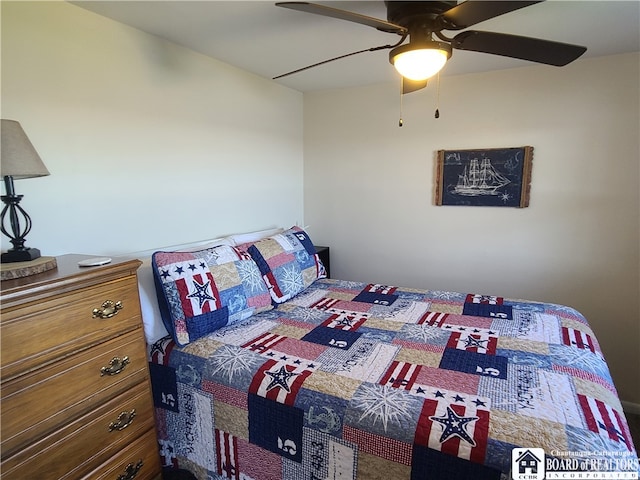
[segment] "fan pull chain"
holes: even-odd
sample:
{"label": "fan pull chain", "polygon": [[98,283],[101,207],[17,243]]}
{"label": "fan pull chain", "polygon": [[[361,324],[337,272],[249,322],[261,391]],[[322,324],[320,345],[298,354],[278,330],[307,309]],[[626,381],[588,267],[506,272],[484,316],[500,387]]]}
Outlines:
{"label": "fan pull chain", "polygon": [[438,73],[437,76],[437,95],[436,106],[435,115],[434,115],[436,119],[439,119],[440,115],[439,109],[440,95],[440,73]]}
{"label": "fan pull chain", "polygon": [[400,127],[404,126],[403,125],[403,117],[402,119],[403,113],[403,102],[404,78],[405,77],[401,76],[400,89],[400,113],[398,125]]}

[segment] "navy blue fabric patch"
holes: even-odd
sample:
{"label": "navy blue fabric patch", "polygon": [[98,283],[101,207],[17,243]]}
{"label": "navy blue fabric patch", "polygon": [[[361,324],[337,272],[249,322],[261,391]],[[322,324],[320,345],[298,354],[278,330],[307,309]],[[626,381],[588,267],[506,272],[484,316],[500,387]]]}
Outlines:
{"label": "navy blue fabric patch", "polygon": [[[169,308],[167,299],[164,293],[162,283],[156,274],[154,274],[154,283],[157,299],[162,321],[167,331],[178,344],[174,325]],[[152,257],[152,266],[155,273],[158,270],[155,257]]]}
{"label": "navy blue fabric patch", "polygon": [[283,457],[301,463],[302,459],[302,436],[304,411],[297,408],[276,402],[254,394],[248,394],[249,429],[249,441]]}
{"label": "navy blue fabric patch", "polygon": [[296,231],[292,233],[298,239],[305,249],[309,255],[313,256],[316,252],[315,246],[314,246],[312,241],[308,235],[305,231]]}
{"label": "navy blue fabric patch", "polygon": [[150,362],[149,365],[153,398],[155,407],[162,408],[175,412],[179,412],[178,398],[176,376],[175,368]]}
{"label": "navy blue fabric patch", "polygon": [[365,291],[361,291],[352,301],[387,306],[391,305],[397,300],[398,296],[394,294],[384,294]]}
{"label": "navy blue fabric patch", "polygon": [[507,377],[507,358],[496,355],[487,355],[469,351],[450,348],[446,348],[444,352],[439,366],[444,369],[504,379]]}
{"label": "navy blue fabric patch", "polygon": [[267,262],[262,255],[258,249],[255,245],[251,245],[247,251],[253,259],[257,265],[259,270],[262,275],[265,275],[271,271],[271,270]]}
{"label": "navy blue fabric patch", "polygon": [[506,305],[483,304],[471,303],[464,303],[463,315],[476,316],[492,318],[498,318],[511,320],[513,318],[512,313],[512,306]]}
{"label": "navy blue fabric patch", "polygon": [[500,480],[501,476],[501,472],[481,464],[472,462],[416,444],[413,448],[411,471],[411,480],[439,479],[456,480]]}
{"label": "navy blue fabric patch", "polygon": [[222,308],[203,314],[188,318],[186,318],[186,325],[190,340],[193,341],[210,333],[228,324],[229,310],[227,306],[222,307]]}
{"label": "navy blue fabric patch", "polygon": [[349,349],[352,344],[361,336],[361,333],[352,331],[330,328],[322,326],[318,326],[305,335],[301,340],[318,344],[330,346],[343,349]]}

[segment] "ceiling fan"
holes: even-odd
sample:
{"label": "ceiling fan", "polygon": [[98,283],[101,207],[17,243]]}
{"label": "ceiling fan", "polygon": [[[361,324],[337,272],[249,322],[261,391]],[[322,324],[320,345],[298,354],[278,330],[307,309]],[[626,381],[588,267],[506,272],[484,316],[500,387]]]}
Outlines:
{"label": "ceiling fan", "polygon": [[[425,87],[429,78],[437,73],[451,56],[453,49],[475,51],[557,66],[563,66],[575,60],[586,51],[587,47],[516,35],[464,29],[489,19],[538,3],[542,1],[512,1],[502,0],[492,1],[468,0],[461,3],[454,1],[385,1],[387,12],[387,21],[323,5],[305,2],[278,2],[276,6],[340,19],[372,27],[383,32],[395,34],[401,37],[395,44],[383,45],[349,53],[279,75],[274,80],[343,58],[365,52],[390,49],[389,60],[403,77],[403,93],[409,93]],[[445,35],[442,31],[454,31],[465,30],[452,37]]]}

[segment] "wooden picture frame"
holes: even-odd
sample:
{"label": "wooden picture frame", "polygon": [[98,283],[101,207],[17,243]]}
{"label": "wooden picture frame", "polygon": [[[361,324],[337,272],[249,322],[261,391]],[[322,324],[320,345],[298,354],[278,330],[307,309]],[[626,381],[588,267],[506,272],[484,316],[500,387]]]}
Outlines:
{"label": "wooden picture frame", "polygon": [[465,150],[438,150],[437,155],[437,166],[435,192],[435,205],[482,206],[513,207],[520,208],[529,207],[533,150],[533,146]]}

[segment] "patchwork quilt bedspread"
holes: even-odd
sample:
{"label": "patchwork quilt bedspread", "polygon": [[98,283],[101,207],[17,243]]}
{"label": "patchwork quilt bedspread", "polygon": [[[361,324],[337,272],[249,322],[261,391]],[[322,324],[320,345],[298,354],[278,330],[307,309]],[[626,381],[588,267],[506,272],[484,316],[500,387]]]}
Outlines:
{"label": "patchwork quilt bedspread", "polygon": [[605,478],[637,478],[637,458],[624,414],[598,342],[584,317],[573,309],[557,305],[508,300],[501,297],[422,290],[323,279],[285,303],[214,332],[180,348],[168,336],[150,347],[151,370],[160,449],[164,465],[188,469],[200,479],[224,478],[265,480],[286,479],[482,479],[541,478],[553,471],[615,471],[620,475]]}

